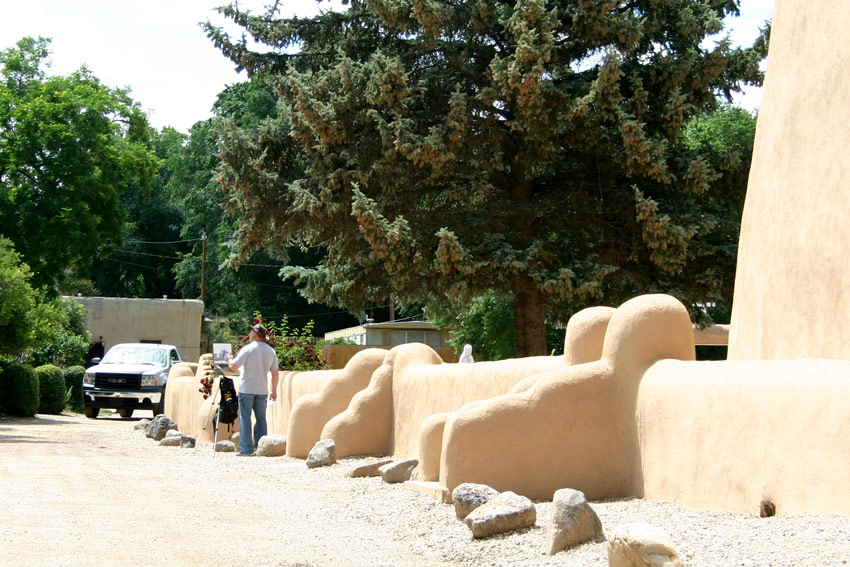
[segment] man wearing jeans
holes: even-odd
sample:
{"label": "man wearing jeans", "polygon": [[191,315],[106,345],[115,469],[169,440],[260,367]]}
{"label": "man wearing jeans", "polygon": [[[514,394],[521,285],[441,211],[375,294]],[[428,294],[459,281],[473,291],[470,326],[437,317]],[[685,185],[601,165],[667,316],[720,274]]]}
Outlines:
{"label": "man wearing jeans", "polygon": [[[266,410],[267,396],[274,402],[279,379],[277,353],[267,342],[268,330],[262,325],[256,324],[249,327],[249,344],[242,347],[235,357],[228,356],[229,369],[239,372],[239,379],[237,384],[239,412],[240,437],[240,456],[252,456],[259,439],[267,433]],[[268,387],[268,375],[270,371],[272,378],[271,394]],[[253,409],[256,422],[252,433],[252,424],[251,413]]]}

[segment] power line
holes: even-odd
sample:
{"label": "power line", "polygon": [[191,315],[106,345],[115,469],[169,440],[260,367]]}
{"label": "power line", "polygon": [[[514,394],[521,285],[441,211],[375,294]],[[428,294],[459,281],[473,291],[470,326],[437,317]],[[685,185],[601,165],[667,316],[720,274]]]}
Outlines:
{"label": "power line", "polygon": [[[129,254],[133,254],[159,258],[177,260],[189,260],[195,262],[203,262],[202,258],[195,257],[179,256],[172,256],[160,255],[129,250],[117,249],[115,253],[119,252]],[[246,263],[240,265],[243,266],[269,268],[281,268],[285,266],[282,264],[276,264],[272,265],[268,264],[263,264]]]}
{"label": "power line", "polygon": [[195,239],[191,239],[172,241],[151,241],[129,240],[125,240],[124,243],[143,244],[175,244],[193,242],[201,241],[204,239],[199,238]]}

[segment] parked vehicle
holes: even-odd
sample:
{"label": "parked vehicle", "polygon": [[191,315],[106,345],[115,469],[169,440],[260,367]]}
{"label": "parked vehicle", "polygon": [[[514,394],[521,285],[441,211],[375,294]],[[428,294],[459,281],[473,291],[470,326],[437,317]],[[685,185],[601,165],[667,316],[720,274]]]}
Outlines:
{"label": "parked vehicle", "polygon": [[130,418],[136,409],[151,410],[155,416],[164,412],[165,392],[168,375],[172,366],[181,360],[178,350],[172,345],[141,343],[123,343],[111,347],[102,360],[95,358],[91,360],[95,365],[86,370],[83,381],[84,414],[89,418],[96,418],[101,408],[116,409],[121,417]]}

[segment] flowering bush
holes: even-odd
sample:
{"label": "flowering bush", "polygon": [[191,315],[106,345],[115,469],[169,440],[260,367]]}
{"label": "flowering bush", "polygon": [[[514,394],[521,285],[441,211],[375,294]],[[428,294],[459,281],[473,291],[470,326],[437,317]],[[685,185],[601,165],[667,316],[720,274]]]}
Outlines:
{"label": "flowering bush", "polygon": [[216,374],[216,371],[213,365],[213,359],[212,355],[206,354],[201,356],[199,362],[203,370],[200,380],[201,388],[198,390],[203,394],[203,398],[206,399],[210,397]]}
{"label": "flowering bush", "polygon": [[[313,321],[308,322],[302,329],[295,328],[289,329],[287,316],[282,317],[280,325],[261,316],[260,312],[254,312],[253,324],[262,324],[269,331],[268,344],[274,348],[277,354],[281,370],[298,370],[298,371],[327,369],[331,366],[321,357],[315,346],[311,344]],[[239,336],[239,341],[236,347],[236,352],[249,342],[249,336]]]}

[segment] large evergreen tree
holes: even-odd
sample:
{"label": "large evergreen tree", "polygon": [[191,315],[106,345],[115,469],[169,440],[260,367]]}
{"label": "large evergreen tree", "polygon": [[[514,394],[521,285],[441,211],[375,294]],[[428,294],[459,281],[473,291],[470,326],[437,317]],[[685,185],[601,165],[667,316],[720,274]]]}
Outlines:
{"label": "large evergreen tree", "polygon": [[240,219],[237,263],[259,248],[287,262],[289,246],[320,247],[326,252],[317,266],[290,266],[285,272],[314,300],[355,310],[376,299],[393,297],[398,304],[459,305],[488,289],[512,294],[519,355],[545,354],[544,317],[591,303],[614,303],[646,291],[670,291],[692,307],[714,300],[718,287],[690,285],[691,281],[733,277],[734,263],[714,249],[729,244],[714,233],[725,226],[712,183],[722,174],[698,148],[677,143],[690,117],[716,107],[718,94],[728,96],[744,83],[759,83],[762,49],[733,49],[726,38],[709,47],[705,37],[722,31],[724,17],[737,14],[737,0],[457,0],[351,0],[344,12],[327,12],[313,18],[280,19],[274,7],[258,17],[240,11],[234,4],[222,11],[266,48],[255,50],[208,25],[209,35],[226,56],[275,87],[281,113],[257,129],[232,128],[222,137],[220,181]]}
{"label": "large evergreen tree", "polygon": [[[292,283],[282,282],[279,273],[282,263],[261,251],[254,252],[238,270],[225,266],[237,229],[238,212],[222,210],[227,198],[219,189],[214,173],[220,162],[217,156],[219,133],[223,128],[257,132],[264,122],[275,113],[276,98],[270,87],[260,81],[233,84],[222,91],[213,107],[213,118],[194,124],[181,150],[172,152],[165,164],[167,181],[172,203],[183,212],[181,231],[183,239],[194,241],[190,250],[182,252],[180,261],[175,264],[176,283],[183,297],[200,297],[201,279],[205,281],[204,299],[210,314],[245,318],[257,310],[270,317],[288,316],[295,326],[302,326],[315,317],[314,331],[318,334],[352,324],[355,320],[349,313],[319,305],[311,305],[297,293]],[[204,244],[198,240],[201,235],[206,235],[206,261],[204,265]],[[310,254],[295,250],[299,258],[309,258]]]}

